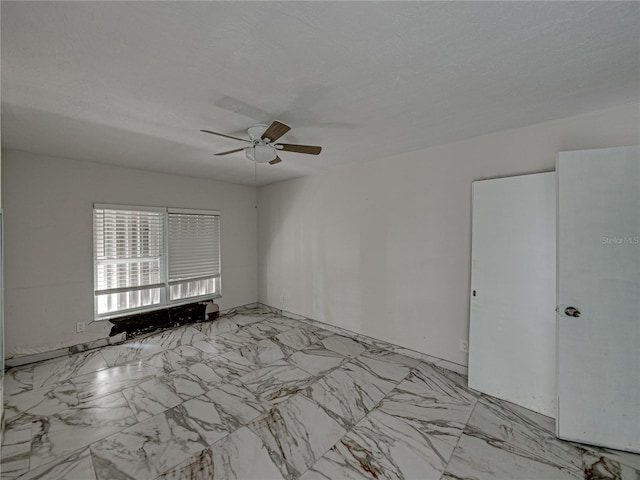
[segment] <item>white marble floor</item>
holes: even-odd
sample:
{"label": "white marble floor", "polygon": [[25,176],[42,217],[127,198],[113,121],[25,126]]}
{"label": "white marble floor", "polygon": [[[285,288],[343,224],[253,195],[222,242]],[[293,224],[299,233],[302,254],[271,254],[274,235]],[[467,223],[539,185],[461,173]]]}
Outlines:
{"label": "white marble floor", "polygon": [[2,479],[100,480],[123,479],[147,480],[190,479],[268,480],[275,479],[328,480],[355,479],[455,480],[462,479],[590,479],[640,480],[640,455],[591,449],[555,439],[552,419],[467,389],[465,377],[437,365],[408,356],[403,349],[379,341],[368,342],[260,310],[245,310],[216,321],[181,327],[127,343],[10,370],[5,379],[5,426],[1,464]]}

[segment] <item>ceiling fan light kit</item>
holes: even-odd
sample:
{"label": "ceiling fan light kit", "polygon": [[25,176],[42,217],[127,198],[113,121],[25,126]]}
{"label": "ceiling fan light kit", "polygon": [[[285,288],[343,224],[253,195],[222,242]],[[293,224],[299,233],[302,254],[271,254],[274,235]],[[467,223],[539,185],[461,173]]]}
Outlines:
{"label": "ceiling fan light kit", "polygon": [[245,154],[248,159],[257,163],[267,163],[272,161],[276,159],[277,155],[274,147],[270,145],[266,144],[255,144],[254,146],[245,148]]}
{"label": "ceiling fan light kit", "polygon": [[313,146],[292,144],[277,144],[276,141],[290,130],[290,127],[283,123],[278,121],[274,121],[268,126],[264,124],[257,124],[251,127],[247,130],[250,140],[240,138],[208,130],[201,130],[201,132],[212,134],[251,144],[251,146],[245,147],[214,154],[220,156],[226,155],[244,150],[247,158],[256,163],[267,163],[274,165],[282,161],[278,155],[278,151],[284,151],[314,155],[318,155],[321,151],[321,147],[317,146]]}

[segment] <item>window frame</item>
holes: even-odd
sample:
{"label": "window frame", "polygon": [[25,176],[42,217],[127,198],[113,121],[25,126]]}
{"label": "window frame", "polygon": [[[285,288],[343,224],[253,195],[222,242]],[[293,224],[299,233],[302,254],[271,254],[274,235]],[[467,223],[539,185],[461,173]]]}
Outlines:
{"label": "window frame", "polygon": [[[133,205],[94,203],[92,211],[93,270],[94,320],[98,321],[127,316],[132,314],[149,312],[192,303],[219,298],[222,296],[222,259],[221,232],[222,216],[219,210],[192,209],[180,208]],[[162,213],[162,233],[161,237],[163,257],[161,261],[161,282],[152,286],[160,289],[160,303],[100,314],[98,313],[97,288],[97,270],[98,266],[97,253],[95,211],[100,209]],[[177,214],[218,216],[220,224],[217,242],[219,261],[219,273],[210,278],[214,279],[215,293],[207,294],[174,300],[171,300],[171,288],[172,284],[169,280],[169,240],[168,236],[169,224],[169,214]],[[144,289],[145,285],[136,287],[126,287],[111,289],[113,293],[134,291]]]}

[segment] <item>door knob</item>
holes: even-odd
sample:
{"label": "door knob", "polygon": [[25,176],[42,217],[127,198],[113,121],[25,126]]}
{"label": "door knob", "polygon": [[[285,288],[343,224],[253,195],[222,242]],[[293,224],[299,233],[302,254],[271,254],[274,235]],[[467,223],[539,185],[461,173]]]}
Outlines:
{"label": "door knob", "polygon": [[573,307],[567,307],[564,311],[565,315],[572,317],[576,317],[576,318],[581,316],[581,313],[577,308]]}

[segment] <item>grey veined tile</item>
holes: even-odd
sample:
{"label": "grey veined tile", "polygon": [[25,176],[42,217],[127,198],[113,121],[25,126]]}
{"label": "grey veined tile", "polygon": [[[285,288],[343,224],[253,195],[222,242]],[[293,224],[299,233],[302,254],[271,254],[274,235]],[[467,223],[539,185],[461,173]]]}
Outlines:
{"label": "grey veined tile", "polygon": [[348,361],[348,357],[342,355],[326,348],[321,343],[296,352],[291,355],[287,360],[291,364],[313,375],[323,375],[337,368]]}
{"label": "grey veined tile", "polygon": [[620,465],[619,463],[604,456],[600,456],[588,451],[583,451],[582,454],[584,477],[589,480],[622,480],[622,475]]}
{"label": "grey veined tile", "polygon": [[254,367],[258,367],[268,365],[282,359],[289,353],[279,345],[269,339],[265,339],[257,342],[242,346],[236,351],[225,354],[225,358],[236,364],[244,365]]}
{"label": "grey veined tile", "polygon": [[246,426],[222,439],[195,457],[187,460],[160,476],[157,480],[281,480],[285,478],[270,457],[262,441],[251,431]]}
{"label": "grey veined tile", "polygon": [[3,382],[3,386],[4,396],[8,396],[17,394],[32,390],[33,388],[33,378],[35,366],[31,365],[31,366],[18,367],[8,370],[5,374]]}
{"label": "grey veined tile", "polygon": [[165,350],[144,359],[143,363],[158,368],[165,373],[170,373],[197,364],[209,364],[220,354],[216,353],[206,353],[201,350],[191,346],[181,346],[172,350]]}
{"label": "grey veined tile", "polygon": [[315,376],[307,372],[293,366],[285,361],[279,361],[255,371],[251,372],[235,381],[257,395],[260,400],[269,404],[275,404],[286,400],[290,397],[304,390],[317,379]]}
{"label": "grey veined tile", "polygon": [[275,407],[266,415],[251,423],[249,427],[264,443],[271,459],[278,467],[285,478],[297,478],[312,465],[337,441],[347,432],[312,401],[302,395],[297,395]]}
{"label": "grey veined tile", "polygon": [[334,419],[347,428],[354,426],[394,388],[396,382],[379,375],[368,366],[354,360],[333,371],[308,387],[303,393],[316,402]]}
{"label": "grey veined tile", "polygon": [[206,449],[207,445],[200,435],[189,423],[182,411],[172,409],[146,420],[93,444],[91,448],[95,471],[98,480],[119,478],[141,480],[152,480],[162,473],[176,466]]}
{"label": "grey veined tile", "polygon": [[72,381],[77,393],[77,396],[81,399],[88,399],[102,396],[110,394],[138,384],[150,378],[158,375],[160,371],[158,368],[142,364],[130,364],[113,367],[76,377]]}
{"label": "grey veined tile", "polygon": [[107,363],[100,351],[93,350],[89,352],[84,352],[65,357],[58,358],[37,364],[34,368],[33,377],[33,387],[36,389],[63,383],[75,377],[107,368]]}
{"label": "grey veined tile", "polygon": [[230,317],[237,325],[241,327],[244,326],[263,321],[270,315],[267,314],[266,316],[264,312],[258,312],[253,314],[243,313],[237,314]]}
{"label": "grey veined tile", "polygon": [[481,394],[467,387],[467,378],[456,373],[436,366],[430,363],[422,362],[407,376],[403,383],[403,389],[420,395],[421,394],[431,392],[437,392],[442,393],[456,399],[460,402],[465,402],[473,405]]}
{"label": "grey veined tile", "polygon": [[438,480],[443,471],[454,448],[461,430],[445,424],[441,425],[435,423],[429,428],[425,428],[425,420],[419,415],[409,419],[395,416],[377,409],[371,413],[337,443],[302,476],[300,480],[331,479],[411,479]]}
{"label": "grey veined tile", "polygon": [[51,462],[31,470],[19,478],[21,480],[95,480],[96,478],[92,462],[89,448],[86,447],[64,457],[59,457]]}
{"label": "grey veined tile", "polygon": [[213,480],[215,477],[215,470],[213,462],[212,453],[210,449],[205,449],[197,455],[186,460],[160,475],[156,480]]}
{"label": "grey veined tile", "polygon": [[347,357],[354,357],[364,352],[367,348],[365,345],[358,341],[348,337],[340,335],[333,335],[326,338],[321,342],[324,347]]}
{"label": "grey veined tile", "polygon": [[187,400],[205,393],[215,384],[222,380],[213,369],[203,364],[194,364],[187,368],[174,372],[170,375],[164,375],[151,378],[132,387],[123,390],[124,395],[139,421],[149,418],[176,406]]}
{"label": "grey veined tile", "polygon": [[84,400],[84,396],[78,392],[75,385],[71,381],[64,384],[35,390],[30,390],[10,396],[5,396],[4,401],[4,411],[5,423],[9,423],[31,417],[52,415],[61,411],[81,404]]}
{"label": "grey veined tile", "polygon": [[445,479],[469,478],[478,480],[487,479],[536,478],[555,480],[574,480],[583,478],[581,453],[579,449],[571,444],[557,439],[548,428],[547,417],[499,400],[486,397],[482,397],[477,403],[444,475]]}
{"label": "grey veined tile", "polygon": [[189,424],[198,432],[207,444],[212,444],[269,411],[252,392],[241,386],[232,384],[221,384],[206,394],[188,401],[176,408],[188,419]]}
{"label": "grey veined tile", "polygon": [[305,324],[299,320],[278,315],[272,315],[268,320],[269,322],[281,325],[290,328],[290,329],[299,327]]}
{"label": "grey veined tile", "polygon": [[162,346],[156,344],[139,341],[134,341],[102,348],[100,352],[107,363],[108,367],[114,367],[134,363],[140,361],[157,354],[165,350]]}
{"label": "grey veined tile", "polygon": [[319,342],[324,337],[318,334],[317,332],[310,328],[307,329],[303,328],[294,328],[284,332],[283,332],[275,336],[272,340],[280,344],[288,347],[293,351],[295,351],[303,349]]}
{"label": "grey veined tile", "polygon": [[5,425],[2,435],[1,455],[0,462],[0,473],[3,480],[16,478],[29,469],[32,434],[32,422],[24,420],[27,423],[22,423],[14,422],[13,424]]}
{"label": "grey veined tile", "polygon": [[[636,453],[628,452],[593,446],[580,444],[579,446],[585,450],[590,452],[598,457],[602,456],[620,463],[621,467],[621,471],[640,471],[640,454]],[[640,480],[640,477],[636,480]]]}
{"label": "grey veined tile", "polygon": [[112,394],[95,398],[85,404],[51,415],[33,420],[32,433],[33,437],[31,449],[32,455],[30,465],[31,469],[47,464],[60,457],[81,449],[101,439],[137,423],[136,419],[121,392],[117,392]]}
{"label": "grey veined tile", "polygon": [[200,331],[192,326],[188,325],[183,326],[163,331],[163,332],[151,335],[143,339],[141,342],[152,345],[157,345],[164,349],[172,349],[184,345],[191,345],[195,342],[201,341],[205,341],[209,338]]}
{"label": "grey veined tile", "polygon": [[196,324],[193,326],[207,336],[213,338],[218,335],[229,332],[233,332],[238,330],[239,326],[232,318],[226,317],[221,317],[213,321],[209,321]]}

